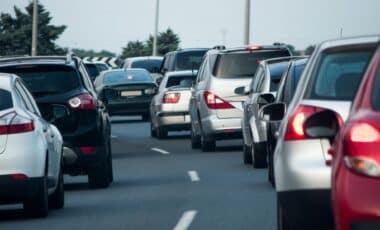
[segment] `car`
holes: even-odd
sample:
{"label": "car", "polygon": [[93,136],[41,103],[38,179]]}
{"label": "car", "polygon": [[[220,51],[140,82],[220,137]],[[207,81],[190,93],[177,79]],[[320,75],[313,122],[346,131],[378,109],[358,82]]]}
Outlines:
{"label": "car", "polygon": [[198,70],[202,61],[202,59],[205,54],[209,49],[207,48],[190,48],[186,49],[182,49],[174,51],[168,52],[164,57],[162,63],[160,67],[159,72],[164,76],[166,72],[180,71],[187,70]]}
{"label": "car", "polygon": [[59,119],[54,120],[53,123],[59,130],[63,136],[64,146],[63,150],[64,160],[64,173],[74,176],[79,175],[88,175],[88,181],[91,188],[103,188],[108,187],[113,180],[112,159],[112,155],[110,139],[111,129],[109,116],[103,104],[99,99],[84,65],[82,61],[79,57],[72,55],[66,56],[50,56],[20,57],[6,58],[0,59],[0,72],[13,73],[21,77],[27,87],[34,97],[41,112],[43,118],[48,121],[52,119],[55,105],[61,105],[67,111],[67,115]]}
{"label": "car", "polygon": [[239,95],[244,95],[248,97],[243,104],[243,116],[241,120],[241,124],[243,137],[243,162],[246,164],[252,164],[254,168],[265,168],[267,165],[267,124],[260,121],[257,117],[259,108],[266,104],[273,102],[275,99],[275,95],[284,72],[289,65],[289,61],[298,57],[282,57],[280,58],[276,58],[264,60],[260,62],[249,86],[242,86],[235,89],[235,93]]}
{"label": "car", "polygon": [[141,57],[130,57],[125,59],[122,68],[128,69],[133,68],[141,68],[146,70],[151,73],[152,76],[156,83],[159,83],[162,77],[162,76],[159,72],[163,59],[163,57],[157,56],[145,56]]}
{"label": "car", "polygon": [[141,115],[144,121],[148,121],[150,116],[149,108],[153,97],[156,93],[158,87],[147,70],[143,69],[114,69],[116,70],[103,71],[94,82],[96,90],[101,100],[102,100],[110,115]]}
{"label": "car", "polygon": [[378,96],[380,92],[380,47],[379,47],[363,78],[362,84],[357,93],[348,119],[342,127],[342,118],[331,110],[325,110],[315,114],[305,121],[305,129],[307,134],[312,138],[324,138],[329,141],[334,140],[333,144],[329,151],[332,156],[332,202],[335,220],[335,229],[339,230],[362,229],[380,229],[380,219],[378,212],[380,205],[378,197],[380,190],[380,160],[379,156],[380,138],[380,101]]}
{"label": "car", "polygon": [[242,138],[241,119],[243,115],[243,103],[247,97],[246,95],[239,95],[235,93],[235,88],[249,85],[254,74],[260,62],[265,59],[277,57],[291,56],[291,53],[286,46],[278,45],[272,45],[264,46],[252,45],[246,47],[226,49],[214,49],[209,51],[205,56],[199,71],[198,70],[197,78],[190,103],[191,129],[191,144],[192,148],[200,148],[204,151],[215,151],[216,145],[216,140],[238,138]]}
{"label": "car", "polygon": [[99,73],[100,72],[108,70],[111,70],[112,68],[110,66],[103,62],[95,61],[97,62],[93,62],[91,63],[95,64],[98,69]]}
{"label": "car", "polygon": [[[289,105],[293,97],[301,75],[307,63],[308,58],[296,58],[290,61],[289,65],[286,70],[283,77],[281,79],[278,90],[276,94],[274,103],[279,103],[283,102],[287,106]],[[271,122],[267,123],[267,140],[265,149],[267,149],[268,173],[268,180],[274,188],[275,185],[274,178],[273,155],[277,140],[277,135],[279,126],[281,121]]]}
{"label": "car", "polygon": [[95,63],[86,62],[85,64],[84,62],[84,64],[92,82],[95,81],[96,77],[99,75],[100,71]]}
{"label": "car", "polygon": [[197,72],[195,71],[176,71],[174,72],[168,72],[165,76],[160,85],[157,95],[153,98],[150,109],[151,119],[151,137],[165,138],[168,134],[168,131],[175,131],[190,130],[189,102],[191,97],[191,88],[195,80]]}
{"label": "car", "polygon": [[[34,99],[24,85],[22,80],[18,76],[11,74],[0,73],[0,182],[0,204],[17,203],[22,203],[26,212],[33,217],[44,217],[48,215],[48,208],[60,209],[64,207],[64,196],[62,166],[62,152],[63,140],[61,135],[56,127],[43,119]],[[61,118],[66,112],[62,106],[55,105],[53,111],[52,120]]]}
{"label": "car", "polygon": [[274,103],[262,107],[258,117],[265,121],[277,121],[282,120],[278,133],[278,137],[274,155],[274,169],[277,200],[277,215],[278,229],[327,229],[332,227],[332,218],[330,197],[331,187],[331,168],[324,163],[330,156],[326,153],[331,144],[323,139],[312,139],[305,135],[304,124],[305,119],[317,112],[327,109],[332,109],[345,120],[348,114],[352,100],[359,85],[364,71],[379,41],[380,36],[361,37],[347,38],[323,42],[317,46],[304,70],[291,103],[287,106],[283,103]]}

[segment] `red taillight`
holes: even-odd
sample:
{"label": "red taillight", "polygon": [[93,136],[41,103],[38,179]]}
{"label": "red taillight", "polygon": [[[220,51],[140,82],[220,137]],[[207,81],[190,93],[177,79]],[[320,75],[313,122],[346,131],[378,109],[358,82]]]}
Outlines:
{"label": "red taillight", "polygon": [[167,92],[169,93],[165,93],[165,94],[162,101],[165,104],[173,104],[178,103],[181,95],[179,94],[181,93],[177,93]]}
{"label": "red taillight", "polygon": [[77,96],[70,99],[68,102],[71,108],[75,109],[92,110],[96,109],[96,99],[94,98],[89,94],[81,94]]}
{"label": "red taillight", "polygon": [[96,151],[96,147],[94,146],[82,146],[81,148],[80,146],[80,151],[84,154],[90,155],[88,154],[94,154]]}
{"label": "red taillight", "polygon": [[204,91],[204,96],[205,102],[208,108],[213,109],[233,109],[234,107],[230,104],[217,96],[214,94],[208,91],[206,91],[205,93]]}
{"label": "red taillight", "polygon": [[249,51],[260,50],[262,49],[262,46],[254,45],[249,45],[249,47],[248,45],[246,49]]}
{"label": "red taillight", "polygon": [[323,110],[324,109],[316,107],[300,105],[290,117],[288,122],[287,131],[286,131],[284,139],[285,141],[300,140],[306,139],[304,127],[304,124],[305,120],[313,114],[317,112],[319,112]]}
{"label": "red taillight", "polygon": [[350,135],[350,140],[353,142],[357,142],[368,143],[373,142],[380,141],[380,134],[378,130],[376,128],[369,124],[365,123],[358,123],[360,124],[356,124],[351,127],[349,135]]}
{"label": "red taillight", "polygon": [[0,117],[0,135],[13,134],[21,133],[30,132],[34,130],[34,124],[32,120],[21,116],[19,115],[15,112],[11,112]]}
{"label": "red taillight", "polygon": [[10,175],[11,179],[16,180],[20,180],[29,178],[24,174],[12,174]]}

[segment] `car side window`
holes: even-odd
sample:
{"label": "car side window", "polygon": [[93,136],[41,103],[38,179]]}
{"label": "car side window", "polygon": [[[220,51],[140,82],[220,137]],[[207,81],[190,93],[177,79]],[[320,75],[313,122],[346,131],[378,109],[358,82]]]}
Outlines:
{"label": "car side window", "polygon": [[196,81],[197,83],[202,81],[203,80],[205,65],[205,61],[203,61],[201,65],[197,75],[197,79]]}
{"label": "car side window", "polygon": [[88,75],[84,67],[81,62],[79,69],[82,75],[83,81],[85,85],[86,89],[88,89],[90,92],[95,93],[95,91],[92,83],[89,76]]}
{"label": "car side window", "polygon": [[26,110],[27,110],[27,108],[25,100],[23,99],[21,94],[17,88],[15,88],[15,91],[14,89],[16,99],[20,104],[20,106]]}
{"label": "car side window", "polygon": [[23,84],[20,83],[21,88],[26,95],[27,97],[27,101],[28,99],[31,104],[34,112],[34,113],[38,115],[39,116],[41,116],[39,109],[33,97]]}
{"label": "car side window", "polygon": [[21,86],[19,82],[17,81],[15,85],[16,86],[16,90],[21,97],[22,102],[23,101],[25,105],[27,110],[33,113],[37,114],[32,105],[32,104],[28,98],[27,94],[23,91]]}
{"label": "car side window", "polygon": [[167,69],[169,70],[167,71],[171,71],[174,70],[174,54],[170,54],[169,56]]}
{"label": "car side window", "polygon": [[254,76],[251,87],[251,91],[253,92],[257,92],[257,90],[258,90],[263,77],[264,77],[264,71],[262,67],[260,65],[257,70],[255,75]]}

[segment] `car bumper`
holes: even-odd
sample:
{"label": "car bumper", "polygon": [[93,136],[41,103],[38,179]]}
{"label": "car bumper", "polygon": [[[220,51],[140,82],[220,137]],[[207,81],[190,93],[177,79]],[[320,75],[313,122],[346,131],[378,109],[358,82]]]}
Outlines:
{"label": "car bumper", "polygon": [[243,138],[242,137],[241,120],[241,118],[230,118],[220,119],[216,117],[218,116],[213,115],[201,120],[202,121],[202,129],[205,135],[217,139]]}
{"label": "car bumper", "polygon": [[146,99],[139,101],[128,102],[127,99],[125,101],[119,102],[111,102],[113,101],[108,102],[107,107],[108,111],[110,115],[135,115],[148,114],[151,101],[151,99]]}
{"label": "car bumper", "polygon": [[22,202],[26,199],[34,197],[38,193],[42,183],[43,183],[43,177],[17,179],[12,179],[10,175],[0,175],[0,203],[3,204]]}
{"label": "car bumper", "polygon": [[301,229],[331,229],[333,226],[333,220],[331,208],[331,199],[330,190],[323,190],[302,190],[282,192],[277,193],[278,197],[278,201],[281,205],[283,209],[285,217],[291,225],[295,225]]}
{"label": "car bumper", "polygon": [[364,175],[360,175],[349,170],[345,165],[341,165],[339,172],[339,176],[335,178],[333,188],[333,202],[334,212],[336,219],[337,230],[350,229],[360,230],[365,229],[380,229],[380,212],[379,214],[380,201],[379,197],[380,191],[380,178],[376,178],[368,177]]}
{"label": "car bumper", "polygon": [[174,129],[174,131],[177,127],[179,130],[186,129],[186,130],[190,129],[190,125],[191,121],[190,116],[188,112],[161,112],[157,114],[157,120],[158,126],[164,127],[168,129]]}

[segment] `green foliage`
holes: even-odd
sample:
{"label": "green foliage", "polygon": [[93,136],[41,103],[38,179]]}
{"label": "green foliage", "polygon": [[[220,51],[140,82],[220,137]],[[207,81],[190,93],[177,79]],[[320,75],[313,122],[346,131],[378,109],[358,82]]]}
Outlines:
{"label": "green foliage", "polygon": [[[132,41],[128,42],[127,46],[123,48],[121,56],[122,58],[142,56],[148,56],[152,54],[153,48],[153,37],[151,34],[148,39],[144,42],[138,40],[136,41]],[[168,52],[179,49],[180,39],[177,33],[176,35],[172,29],[168,28],[167,30],[158,34],[157,41],[157,45],[158,55],[164,55]]]}
{"label": "green foliage", "polygon": [[[7,13],[0,13],[0,56],[7,55],[25,55],[30,54],[31,50],[33,4],[32,2],[25,8],[25,12],[21,11],[18,7],[14,6],[15,17]],[[50,24],[52,18],[43,5],[39,4],[38,7],[38,40],[37,53],[40,55],[56,55],[63,54],[64,50],[56,45],[55,42],[64,31],[67,26],[54,26]]]}
{"label": "green foliage", "polygon": [[70,50],[79,57],[115,57],[116,55],[116,54],[106,50],[102,50],[99,52],[97,52],[93,50],[88,50],[75,48],[75,49]]}

